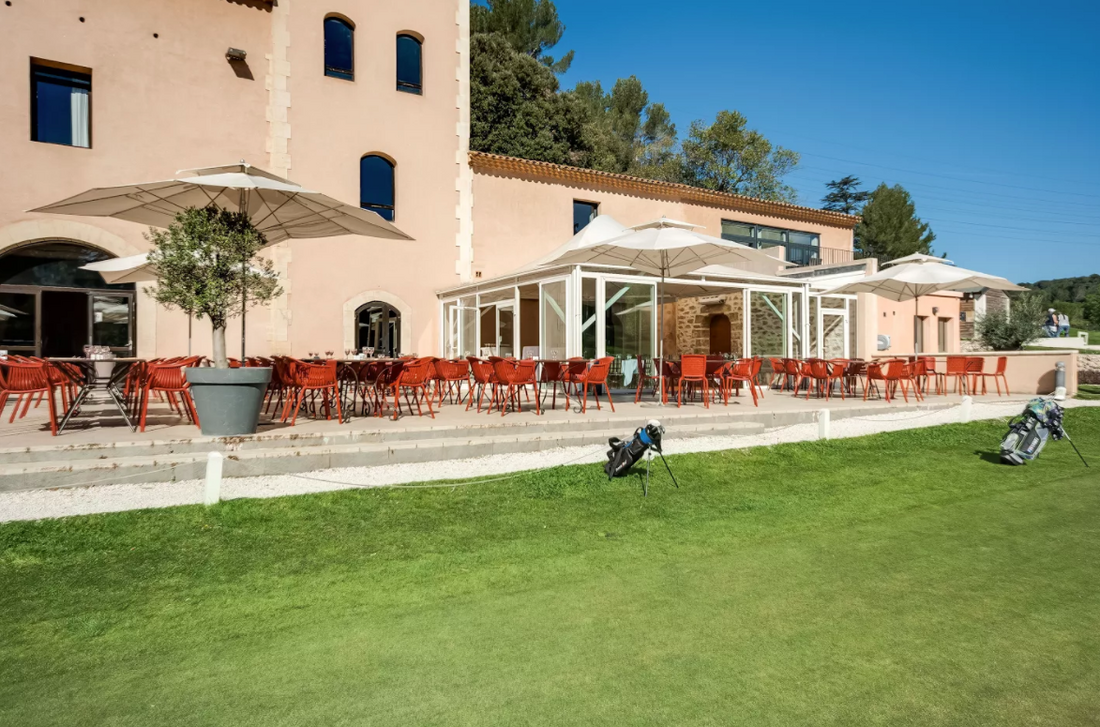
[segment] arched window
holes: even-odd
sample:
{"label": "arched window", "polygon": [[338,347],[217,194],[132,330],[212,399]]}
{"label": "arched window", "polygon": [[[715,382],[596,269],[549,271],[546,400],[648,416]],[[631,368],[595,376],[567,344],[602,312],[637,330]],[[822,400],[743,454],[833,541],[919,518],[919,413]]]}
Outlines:
{"label": "arched window", "polygon": [[354,80],[354,30],[352,25],[347,21],[339,17],[331,16],[324,19],[324,55],[325,75],[348,80]]}
{"label": "arched window", "polygon": [[395,184],[394,163],[382,156],[373,154],[362,157],[360,164],[360,207],[375,212],[385,219],[392,222],[395,218]]}
{"label": "arched window", "polygon": [[422,94],[422,43],[417,37],[407,34],[398,34],[397,39],[397,90],[417,94]]}
{"label": "arched window", "polygon": [[400,353],[401,323],[400,313],[391,305],[378,301],[372,301],[359,308],[356,312],[357,324],[356,346],[359,350],[365,347],[373,348],[376,356],[396,357]]}

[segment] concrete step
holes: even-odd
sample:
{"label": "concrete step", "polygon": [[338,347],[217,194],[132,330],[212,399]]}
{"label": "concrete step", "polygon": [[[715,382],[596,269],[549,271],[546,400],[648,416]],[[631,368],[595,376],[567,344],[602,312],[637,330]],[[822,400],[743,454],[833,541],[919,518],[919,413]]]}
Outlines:
{"label": "concrete step", "polygon": [[[297,446],[249,447],[226,453],[222,475],[229,477],[273,475],[306,472],[321,469],[460,459],[472,457],[606,443],[609,437],[627,435],[629,427],[605,422],[605,427],[560,432],[523,431],[521,427],[473,436],[451,432],[452,436],[438,436],[392,442],[306,443],[299,441]],[[31,461],[0,464],[0,491],[88,486],[115,483],[149,483],[204,478],[208,450],[148,455],[102,456],[67,460]],[[749,435],[764,431],[764,424],[744,421],[679,422],[670,438],[727,435]]]}
{"label": "concrete step", "polygon": [[[427,418],[407,418],[400,421],[355,419],[349,424],[323,431],[311,431],[285,426],[242,437],[205,437],[198,435],[188,438],[71,444],[59,443],[32,447],[0,448],[0,465],[39,462],[54,463],[96,459],[113,459],[131,457],[163,457],[171,455],[204,454],[211,451],[232,452],[255,450],[292,449],[320,446],[350,446],[454,438],[472,439],[523,434],[553,436],[577,432],[613,430],[621,435],[641,425],[643,420],[626,420],[592,412],[584,416],[571,416],[567,419],[552,419],[525,413],[518,415],[485,415],[457,424],[438,424]],[[656,410],[647,416],[661,419],[670,431],[696,426],[710,426],[745,422],[773,425],[768,414],[722,409],[678,413],[675,408]]]}

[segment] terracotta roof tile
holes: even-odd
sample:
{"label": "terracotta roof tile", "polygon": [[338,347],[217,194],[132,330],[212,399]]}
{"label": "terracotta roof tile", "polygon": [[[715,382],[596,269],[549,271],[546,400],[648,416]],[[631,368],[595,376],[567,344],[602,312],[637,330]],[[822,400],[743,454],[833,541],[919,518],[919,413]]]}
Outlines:
{"label": "terracotta roof tile", "polygon": [[541,161],[535,161],[484,152],[470,151],[469,158],[474,171],[490,171],[535,176],[590,186],[609,188],[645,195],[782,218],[851,229],[859,222],[859,217],[831,211],[723,192],[718,192],[684,184],[654,180],[628,175],[581,168]]}

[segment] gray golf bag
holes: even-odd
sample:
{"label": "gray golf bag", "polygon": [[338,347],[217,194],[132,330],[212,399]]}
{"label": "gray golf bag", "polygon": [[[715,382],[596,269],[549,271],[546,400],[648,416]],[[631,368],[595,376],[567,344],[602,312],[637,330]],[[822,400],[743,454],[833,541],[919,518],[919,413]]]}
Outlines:
{"label": "gray golf bag", "polygon": [[1042,451],[1049,439],[1059,440],[1066,436],[1063,427],[1064,409],[1052,400],[1037,398],[1030,401],[1022,413],[1009,422],[1009,430],[1001,442],[1001,461],[1006,464],[1021,465],[1036,459]]}

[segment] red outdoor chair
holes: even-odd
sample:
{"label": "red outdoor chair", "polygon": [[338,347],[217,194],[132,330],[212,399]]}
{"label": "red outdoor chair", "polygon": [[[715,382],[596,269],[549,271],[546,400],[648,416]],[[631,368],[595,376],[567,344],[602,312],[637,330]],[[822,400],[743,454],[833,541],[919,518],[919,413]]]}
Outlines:
{"label": "red outdoor chair", "polygon": [[662,403],[667,405],[669,398],[670,391],[676,390],[680,376],[680,367],[678,363],[672,361],[655,359],[655,361],[659,361],[661,369],[661,375],[664,380],[663,387],[663,394]]}
{"label": "red outdoor chair", "polygon": [[954,393],[967,393],[969,389],[966,373],[966,364],[967,358],[964,356],[948,356],[946,360],[946,370],[941,374],[943,381],[943,393],[947,394],[947,383],[949,379],[954,379]]}
{"label": "red outdoor chair", "polygon": [[563,378],[566,369],[561,361],[543,361],[540,368],[538,377],[539,387],[540,407],[543,400],[542,386],[547,385],[552,386],[552,409],[556,409],[556,396],[559,386],[561,387],[565,398],[565,406],[568,411],[569,405],[569,399]]}
{"label": "red outdoor chair", "polygon": [[307,395],[310,396],[311,409],[316,410],[316,398],[319,394],[326,419],[331,419],[331,409],[336,408],[338,422],[342,420],[342,414],[337,373],[337,362],[332,360],[319,364],[301,361],[295,362],[295,396],[291,426],[295,424],[298,413]]}
{"label": "red outdoor chair", "polygon": [[[0,367],[5,373],[0,379],[0,384],[3,388],[0,392],[0,412],[10,397],[15,395],[15,403],[9,423],[14,421],[18,413],[21,419],[27,413],[36,393],[40,402],[44,395],[48,402],[51,432],[52,436],[57,436],[57,412],[53,392],[57,385],[51,383],[47,370],[50,365],[43,361],[14,361],[10,356],[8,360],[0,362]],[[22,414],[19,413],[21,403],[23,405]]]}
{"label": "red outdoor chair", "polygon": [[[147,366],[141,385],[140,431],[145,431],[150,397],[154,394],[164,394],[169,405],[176,412],[185,414],[194,425],[199,426],[199,421],[189,389],[183,369],[192,366],[199,361],[199,356],[185,359],[172,359],[168,361]],[[182,402],[177,406],[176,395]]]}
{"label": "red outdoor chair", "polygon": [[467,360],[471,368],[473,380],[469,393],[466,410],[468,411],[473,404],[475,388],[477,392],[478,413],[480,413],[483,399],[486,388],[491,390],[495,377],[493,365],[474,357],[468,357]]}
{"label": "red outdoor chair", "polygon": [[1003,380],[1005,392],[1005,395],[1010,395],[1006,374],[1007,362],[1008,358],[1004,356],[998,357],[996,370],[994,372],[981,374],[983,381],[983,393],[986,393],[985,380],[991,378],[994,380],[997,390],[998,397],[1001,395],[1000,384]]}
{"label": "red outdoor chair", "polygon": [[867,385],[864,392],[865,401],[872,386],[879,389],[874,382],[879,381],[883,382],[884,397],[887,402],[891,401],[897,388],[901,388],[904,400],[908,403],[908,393],[911,385],[918,400],[922,398],[913,375],[912,365],[900,360],[889,360],[882,363],[868,363],[868,370]]}
{"label": "red outdoor chair", "polygon": [[701,384],[704,397],[703,400],[705,408],[709,408],[709,379],[707,375],[707,360],[705,355],[691,354],[685,354],[681,356],[680,369],[680,375],[677,387],[677,407],[682,406],[682,399],[683,387],[685,383],[689,383],[689,399],[690,397],[690,385],[694,383]]}
{"label": "red outdoor chair", "polygon": [[[421,400],[427,403],[430,417],[434,419],[431,398],[428,394],[428,385],[434,369],[431,358],[427,357],[405,362],[398,373],[389,377],[383,385],[388,387],[393,392],[394,408],[393,420],[397,420],[400,413],[400,401],[399,396],[403,394],[411,416],[412,412],[412,403],[416,403],[419,417],[423,415]],[[409,402],[410,391],[413,395],[413,402]],[[383,391],[383,398],[387,393]]]}
{"label": "red outdoor chair", "polygon": [[983,396],[987,393],[984,371],[984,357],[976,356],[974,357],[966,357],[965,366],[965,371],[970,385],[971,393],[976,394],[979,380],[981,383]]}
{"label": "red outdoor chair", "polygon": [[[728,363],[722,375],[722,395],[724,402],[728,405],[731,392],[737,383],[743,383],[747,384],[755,406],[759,406],[753,371],[756,361],[751,358],[742,358],[737,361]],[[736,396],[740,394],[739,386],[736,390]]]}
{"label": "red outdoor chair", "polygon": [[768,359],[771,370],[769,388],[775,388],[782,389],[786,377],[785,364],[782,358],[770,358]]}
{"label": "red outdoor chair", "polygon": [[923,394],[927,394],[929,389],[929,385],[931,381],[935,381],[935,393],[940,394],[940,375],[936,368],[936,358],[933,356],[923,356],[918,359],[923,362],[923,373],[921,381]]}
{"label": "red outdoor chair", "polygon": [[521,412],[520,393],[526,393],[527,385],[535,390],[536,414],[541,414],[538,393],[538,382],[536,378],[536,362],[532,360],[515,361],[499,360],[494,364],[494,371],[496,379],[493,389],[493,403],[499,404],[502,417],[509,403],[513,407],[513,411]]}
{"label": "red outdoor chair", "polygon": [[613,357],[605,357],[598,360],[583,374],[577,374],[574,380],[577,385],[583,388],[582,413],[586,413],[587,398],[589,387],[593,387],[593,393],[598,411],[600,407],[597,387],[603,386],[605,395],[613,412],[615,411],[609,388],[606,383],[612,362],[614,361]]}
{"label": "red outdoor chair", "polygon": [[857,393],[856,386],[857,383],[861,385],[866,389],[867,363],[863,361],[849,361],[844,370],[844,385],[849,393],[854,395]]}
{"label": "red outdoor chair", "polygon": [[654,387],[655,392],[659,391],[660,385],[659,363],[657,359],[654,359],[654,374],[649,374],[646,360],[644,356],[637,355],[638,383],[636,392],[635,403],[639,402],[647,382],[652,382]]}
{"label": "red outdoor chair", "polygon": [[463,399],[462,384],[469,383],[469,362],[461,360],[449,360],[439,359],[435,363],[437,373],[436,386],[437,384],[439,406],[441,407],[445,393],[454,403],[456,395],[460,405]]}

